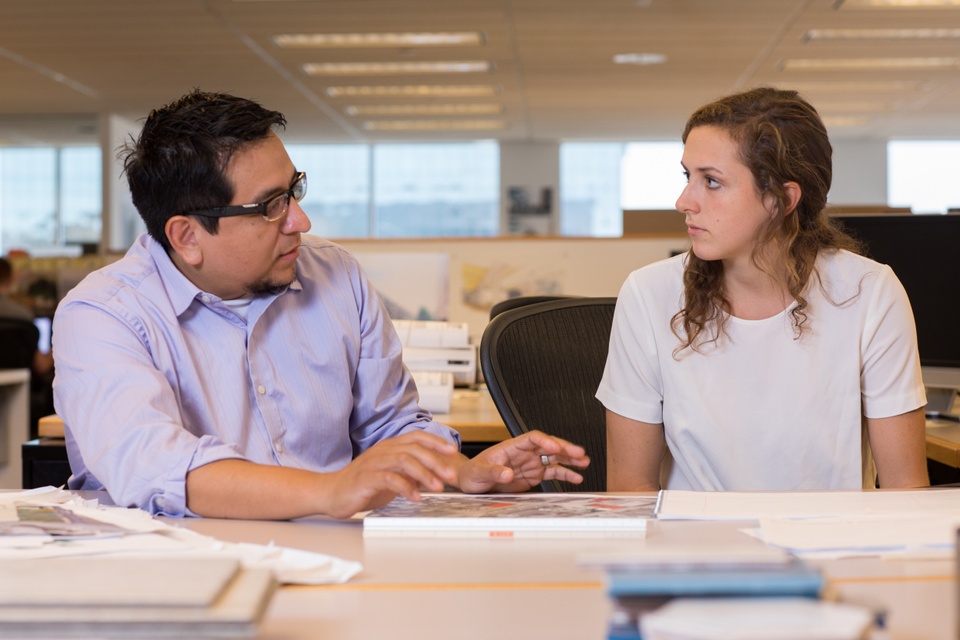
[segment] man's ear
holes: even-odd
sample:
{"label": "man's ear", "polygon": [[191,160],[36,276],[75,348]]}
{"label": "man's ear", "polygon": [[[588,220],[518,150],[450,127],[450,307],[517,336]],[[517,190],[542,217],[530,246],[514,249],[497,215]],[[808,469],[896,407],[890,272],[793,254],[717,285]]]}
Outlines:
{"label": "man's ear", "polygon": [[802,189],[798,183],[792,181],[784,182],[784,190],[787,196],[786,206],[784,211],[784,215],[788,215],[794,212],[799,203],[802,196]]}
{"label": "man's ear", "polygon": [[202,263],[202,247],[197,236],[205,232],[199,228],[199,222],[194,218],[180,215],[176,215],[169,218],[164,227],[166,235],[173,251],[188,265],[196,267]]}

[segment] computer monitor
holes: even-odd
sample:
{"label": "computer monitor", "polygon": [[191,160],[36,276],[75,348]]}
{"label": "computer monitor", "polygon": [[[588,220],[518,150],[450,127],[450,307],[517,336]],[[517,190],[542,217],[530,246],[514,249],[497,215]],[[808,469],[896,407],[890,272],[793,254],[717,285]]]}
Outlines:
{"label": "computer monitor", "polygon": [[51,348],[51,329],[52,319],[47,317],[37,317],[32,321],[38,330],[38,343],[37,347],[39,351],[45,355],[49,353]]}
{"label": "computer monitor", "polygon": [[924,214],[884,214],[839,216],[834,217],[849,233],[863,242],[868,256],[891,267],[903,285],[909,297],[917,327],[920,360],[928,398],[927,413],[948,413],[951,409],[956,391],[960,386],[960,326],[957,311],[960,306],[960,215]]}

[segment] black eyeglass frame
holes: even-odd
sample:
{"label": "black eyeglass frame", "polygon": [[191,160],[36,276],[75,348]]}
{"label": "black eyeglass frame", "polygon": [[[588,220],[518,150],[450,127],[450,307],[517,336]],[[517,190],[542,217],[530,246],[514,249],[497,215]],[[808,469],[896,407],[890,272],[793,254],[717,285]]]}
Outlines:
{"label": "black eyeglass frame", "polygon": [[[292,197],[296,202],[300,202],[305,197],[307,190],[307,178],[306,173],[301,171],[297,173],[292,182],[290,188],[273,196],[267,200],[259,203],[239,205],[230,205],[190,211],[185,215],[198,215],[221,218],[243,215],[259,214],[268,222],[273,222],[284,217],[289,209],[289,201]],[[272,218],[267,215],[270,205],[279,199],[284,197],[288,199],[281,215]]]}

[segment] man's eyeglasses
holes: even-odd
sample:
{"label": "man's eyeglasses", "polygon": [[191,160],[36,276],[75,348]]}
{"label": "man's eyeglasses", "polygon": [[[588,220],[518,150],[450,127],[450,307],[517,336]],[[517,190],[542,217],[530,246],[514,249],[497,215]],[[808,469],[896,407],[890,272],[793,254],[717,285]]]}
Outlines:
{"label": "man's eyeglasses", "polygon": [[259,214],[268,222],[274,222],[284,217],[288,210],[291,196],[299,203],[307,193],[307,180],[305,172],[299,172],[295,177],[289,189],[280,193],[261,203],[240,205],[231,205],[187,212],[191,215],[201,215],[215,217],[228,217],[242,215]]}

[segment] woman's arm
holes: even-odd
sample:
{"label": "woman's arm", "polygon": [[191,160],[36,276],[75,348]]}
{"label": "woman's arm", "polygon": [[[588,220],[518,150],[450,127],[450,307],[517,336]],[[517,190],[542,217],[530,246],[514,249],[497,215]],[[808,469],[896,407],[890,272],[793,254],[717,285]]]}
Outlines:
{"label": "woman's arm", "polygon": [[881,488],[904,488],[929,486],[926,458],[925,429],[925,419],[923,407],[912,411],[888,418],[866,418],[870,444],[876,464]]}
{"label": "woman's arm", "polygon": [[606,415],[607,447],[607,491],[656,491],[660,489],[660,467],[666,448],[662,424],[653,424],[636,421],[607,410]]}

